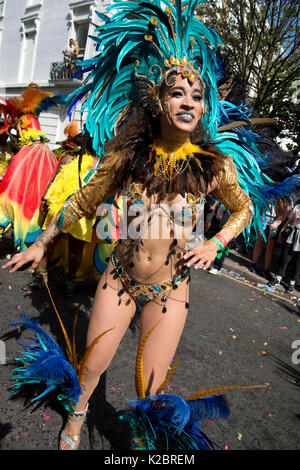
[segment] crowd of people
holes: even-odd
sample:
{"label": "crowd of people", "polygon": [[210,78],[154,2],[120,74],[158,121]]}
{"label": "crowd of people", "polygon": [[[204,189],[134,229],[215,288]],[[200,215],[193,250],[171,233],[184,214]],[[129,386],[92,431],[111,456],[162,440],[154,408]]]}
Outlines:
{"label": "crowd of people", "polygon": [[[300,280],[299,238],[300,218],[299,212],[300,206],[300,199],[293,199],[290,197],[286,196],[279,200],[277,204],[271,205],[266,213],[265,228],[264,232],[253,233],[252,242],[246,250],[244,241],[240,236],[239,243],[235,241],[230,247],[235,248],[241,253],[249,259],[250,263],[248,270],[264,278],[264,279],[270,287],[279,286],[283,280],[286,293],[293,293],[297,284]],[[219,231],[230,215],[219,202],[211,198],[206,201],[205,212],[205,232],[206,236],[211,236]],[[218,274],[221,272],[227,253],[223,252],[221,258],[216,258],[212,266],[207,271],[212,274]]]}
{"label": "crowd of people", "polygon": [[[181,337],[189,309],[189,287],[191,268],[220,271],[230,244],[252,223],[254,232],[261,222],[257,216],[255,194],[262,180],[252,153],[239,143],[239,135],[231,130],[230,147],[256,171],[260,179],[240,185],[239,158],[226,150],[227,133],[220,133],[216,142],[218,107],[216,70],[218,62],[211,52],[216,50],[219,39],[193,15],[197,3],[178,2],[180,9],[149,2],[120,2],[118,15],[101,16],[106,22],[99,32],[98,42],[105,38],[99,54],[90,65],[90,78],[67,99],[72,107],[83,99],[87,115],[84,129],[80,133],[74,124],[66,129],[67,138],[56,152],[51,152],[38,121],[39,108],[35,105],[54,98],[31,83],[20,101],[34,97],[35,108],[29,113],[22,109],[12,115],[16,100],[7,100],[3,109],[5,118],[2,132],[15,128],[19,149],[3,172],[0,187],[0,225],[4,233],[12,226],[17,253],[3,267],[13,273],[28,263],[37,286],[47,282],[47,269],[51,262],[62,263],[68,276],[67,295],[72,296],[72,284],[93,272],[99,280],[87,332],[88,359],[84,361],[85,371],[72,379],[79,386],[66,389],[59,380],[68,413],[67,423],[60,437],[60,449],[78,449],[80,432],[88,407],[88,402],[101,376],[107,369],[137,309],[140,314],[140,330],[136,369],[137,400],[128,417],[133,433],[132,446],[136,449],[213,449],[213,444],[201,431],[201,417],[206,406],[209,416],[227,416],[228,410],[224,399],[202,392],[186,399],[163,393],[169,367]],[[281,265],[274,282],[280,282],[291,259],[296,267],[291,280],[291,287],[299,275],[299,204],[288,214],[280,215],[280,234],[288,232]],[[275,223],[268,220],[267,240],[274,240],[271,235]],[[204,236],[197,222],[205,209]],[[99,226],[106,232],[106,237],[99,237]],[[258,262],[257,247],[253,264]],[[126,42],[121,41],[126,27]],[[31,379],[23,376],[20,383]],[[270,267],[268,258],[264,269]]]}

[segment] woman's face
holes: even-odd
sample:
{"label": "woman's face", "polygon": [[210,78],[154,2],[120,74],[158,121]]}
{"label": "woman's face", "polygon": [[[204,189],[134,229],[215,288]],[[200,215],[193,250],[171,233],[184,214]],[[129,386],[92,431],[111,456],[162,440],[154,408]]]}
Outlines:
{"label": "woman's face", "polygon": [[171,87],[166,87],[162,94],[161,101],[163,109],[163,112],[160,117],[161,133],[163,138],[166,138],[170,140],[177,140],[183,138],[187,138],[194,130],[199,121],[203,115],[204,105],[201,88],[198,80],[193,83],[189,82],[187,78],[184,78],[180,75],[175,75],[174,78],[175,79]]}

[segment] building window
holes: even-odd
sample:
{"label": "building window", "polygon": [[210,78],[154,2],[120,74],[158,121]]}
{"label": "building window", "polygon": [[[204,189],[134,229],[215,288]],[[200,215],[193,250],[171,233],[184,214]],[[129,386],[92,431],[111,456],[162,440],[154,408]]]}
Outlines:
{"label": "building window", "polygon": [[34,53],[34,48],[35,44],[36,34],[35,32],[26,32],[24,36],[23,53],[23,58],[22,81],[24,82],[31,81],[33,75],[34,61],[33,63]]}
{"label": "building window", "polygon": [[85,49],[89,30],[89,22],[75,23],[77,22],[74,23],[75,37],[79,46],[79,54],[78,58],[83,58],[84,56]]}
{"label": "building window", "polygon": [[73,39],[78,42],[79,48],[79,54],[78,58],[81,59],[85,58],[85,55],[90,24],[92,19],[95,8],[97,2],[93,0],[76,0],[69,3],[70,13],[70,24],[69,39]]}
{"label": "building window", "polygon": [[37,38],[39,27],[39,18],[38,14],[30,14],[32,15],[27,15],[21,18],[22,24],[22,37],[23,35],[21,50],[21,55],[19,73],[19,81],[27,83],[31,81],[33,77],[35,61],[36,54],[36,50]]}
{"label": "building window", "polygon": [[4,15],[4,0],[0,0],[0,17],[1,19]]}
{"label": "building window", "polygon": [[35,7],[41,6],[42,2],[42,0],[26,0],[26,9],[32,8]]}

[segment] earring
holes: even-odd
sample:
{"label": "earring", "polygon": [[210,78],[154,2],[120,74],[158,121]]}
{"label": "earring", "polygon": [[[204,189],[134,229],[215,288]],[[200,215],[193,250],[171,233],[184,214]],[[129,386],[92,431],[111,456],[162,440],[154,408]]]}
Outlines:
{"label": "earring", "polygon": [[199,122],[200,121],[205,117],[207,109],[207,104],[204,106],[203,106],[201,114],[199,118]]}
{"label": "earring", "polygon": [[167,113],[171,112],[170,111],[170,105],[169,103],[165,101],[163,104],[163,110]]}
{"label": "earring", "polygon": [[160,114],[163,112],[163,106],[162,106],[160,98],[157,98],[155,104],[155,105],[152,111],[152,116],[156,118]]}

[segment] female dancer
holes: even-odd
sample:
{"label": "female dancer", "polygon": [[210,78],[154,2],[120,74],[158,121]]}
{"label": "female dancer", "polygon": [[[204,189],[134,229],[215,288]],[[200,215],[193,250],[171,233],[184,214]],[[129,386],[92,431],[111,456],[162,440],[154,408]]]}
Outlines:
{"label": "female dancer", "polygon": [[[136,45],[139,28],[148,17],[146,32],[151,32],[151,38],[143,31],[140,48],[136,47],[127,53],[144,57],[152,83],[148,79],[146,91],[143,87],[148,77],[138,72],[144,65],[128,59],[124,62],[124,70],[128,72],[128,98],[137,97],[135,82],[140,93],[140,102],[128,100],[128,105],[115,127],[115,136],[107,141],[101,164],[87,185],[70,197],[34,245],[23,253],[15,255],[3,268],[11,267],[10,272],[14,272],[27,263],[31,263],[30,270],[34,271],[47,250],[47,246],[62,232],[84,216],[91,217],[103,209],[100,205],[119,190],[123,197],[123,216],[120,229],[121,234],[97,289],[87,332],[87,347],[100,332],[113,328],[94,348],[86,365],[86,373],[79,402],[71,415],[61,436],[61,449],[76,449],[80,439],[80,432],[89,399],[102,374],[108,367],[129,324],[137,306],[142,310],[140,328],[140,342],[159,320],[163,319],[149,337],[143,351],[143,363],[147,387],[146,394],[155,394],[164,379],[177,347],[187,317],[190,267],[207,269],[221,250],[249,224],[252,216],[252,202],[239,185],[237,171],[231,156],[226,156],[215,146],[207,142],[208,138],[203,123],[214,125],[215,115],[211,109],[212,92],[216,93],[216,87],[206,86],[200,72],[199,61],[192,61],[190,31],[181,30],[182,40],[172,34],[172,26],[182,14],[181,27],[191,17],[195,28],[199,22],[192,14],[197,2],[186,3],[187,11],[183,8],[185,2],[177,2],[177,10],[168,2],[149,2],[122,2],[118,4],[119,14],[109,19],[101,30],[102,39],[120,23],[124,31],[131,32]],[[113,75],[120,82],[122,68],[118,60],[122,51],[118,50],[115,58],[120,70],[115,69],[112,58],[116,50],[116,37],[103,51],[98,71],[94,63],[91,75],[94,79],[92,90],[88,87],[90,111],[86,124],[96,146],[100,139],[96,119],[104,120],[104,116],[94,112],[103,98],[102,110],[111,112],[110,99],[122,101],[124,108],[124,96],[116,90]],[[205,195],[209,193],[219,200],[231,214],[226,224],[214,238],[199,244],[199,223]],[[157,54],[163,29],[168,20],[170,36],[167,41],[169,46],[162,56]],[[108,60],[110,81],[103,75],[104,88],[97,88],[96,76],[106,60]],[[160,60],[161,76],[155,80],[153,62],[149,69],[149,52],[156,61]],[[212,76],[211,71],[216,64],[207,62],[203,75],[209,81]],[[171,46],[177,49],[177,58],[169,55]],[[185,51],[178,51],[185,37]],[[208,51],[206,43],[201,40],[201,47]],[[211,40],[215,39],[207,29],[207,36]],[[147,56],[140,51],[147,46]],[[135,84],[131,81],[134,72]]]}

